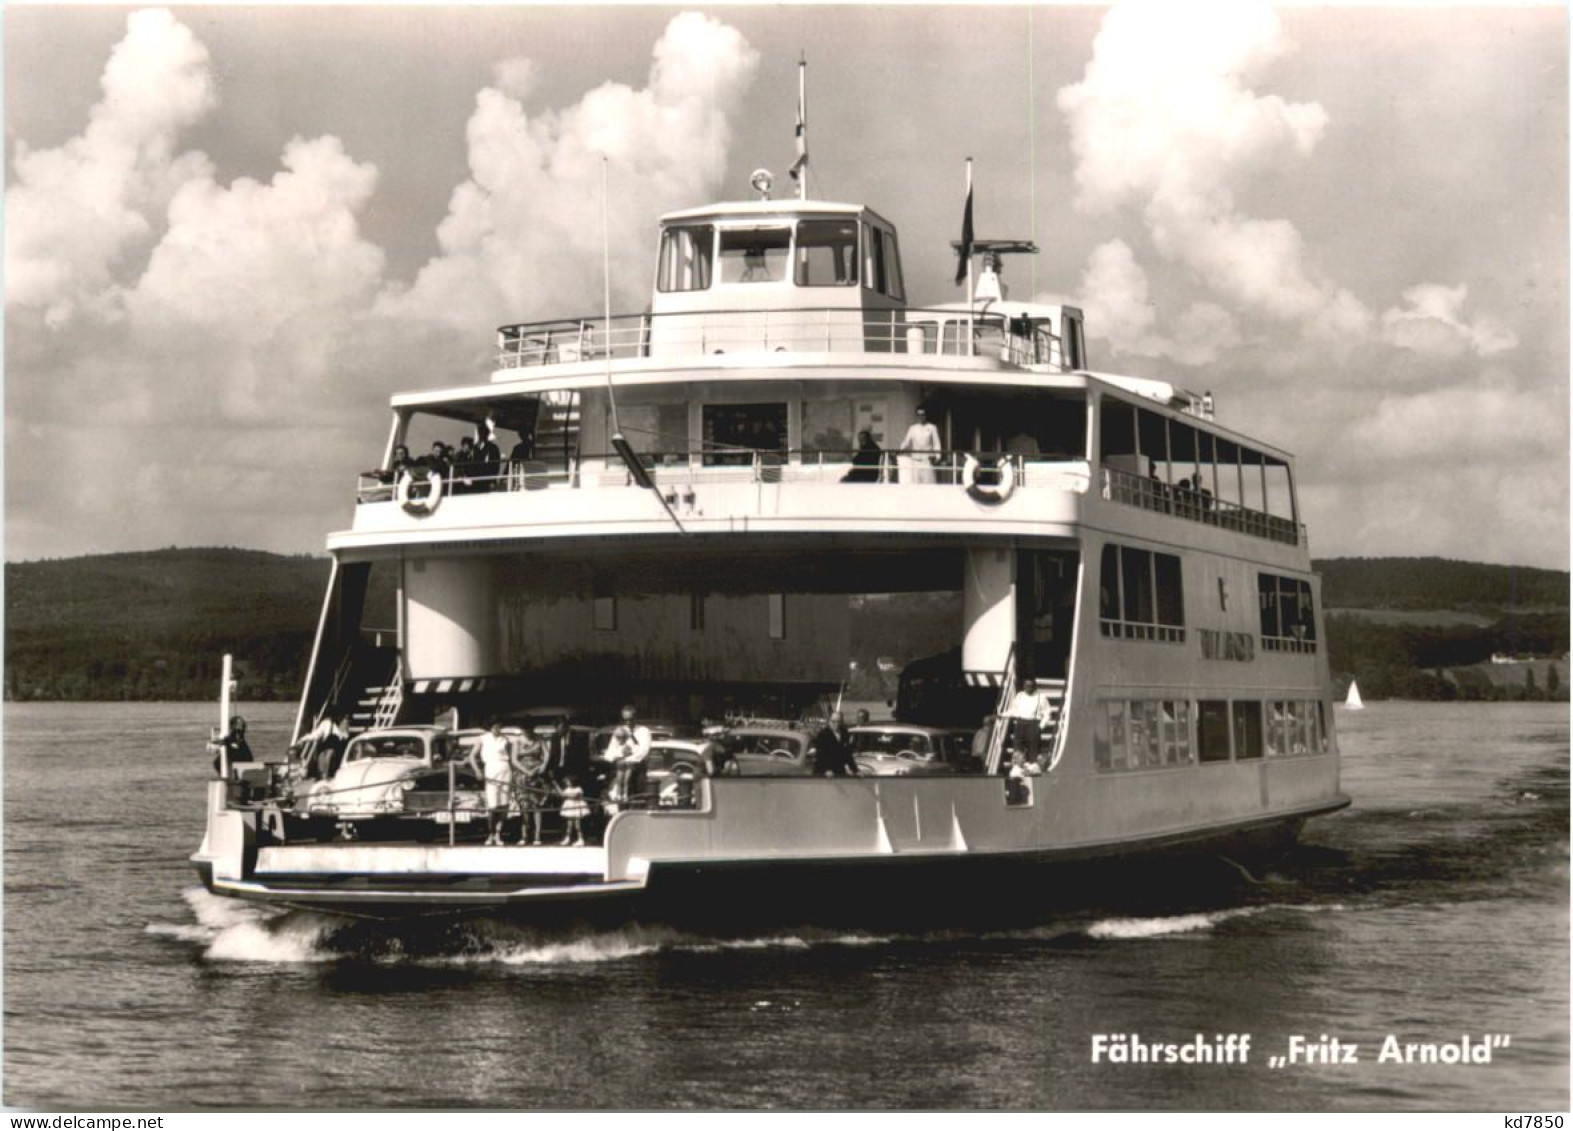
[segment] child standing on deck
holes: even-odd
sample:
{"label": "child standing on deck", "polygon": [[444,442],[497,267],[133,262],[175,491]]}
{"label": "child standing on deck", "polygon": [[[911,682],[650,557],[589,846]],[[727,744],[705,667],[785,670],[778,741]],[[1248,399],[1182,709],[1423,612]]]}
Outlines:
{"label": "child standing on deck", "polygon": [[582,846],[585,844],[581,822],[589,813],[589,807],[585,799],[584,791],[579,785],[576,777],[570,775],[566,778],[561,794],[562,799],[561,814],[565,822],[565,831],[561,844],[568,845],[571,840],[574,845]]}

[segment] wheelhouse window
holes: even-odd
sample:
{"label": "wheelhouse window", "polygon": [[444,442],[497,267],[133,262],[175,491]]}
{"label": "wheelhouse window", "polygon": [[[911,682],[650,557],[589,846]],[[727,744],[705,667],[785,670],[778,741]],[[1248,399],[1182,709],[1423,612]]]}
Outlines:
{"label": "wheelhouse window", "polygon": [[904,298],[904,292],[895,237],[893,233],[876,225],[865,223],[861,226],[864,236],[862,281],[865,288],[898,300]]}
{"label": "wheelhouse window", "polygon": [[883,231],[888,291],[889,296],[898,300],[904,300],[905,296],[900,257],[895,232]]}
{"label": "wheelhouse window", "polygon": [[797,286],[856,286],[858,279],[857,223],[853,221],[805,220],[798,225],[796,250],[794,256],[794,280]]}
{"label": "wheelhouse window", "polygon": [[714,242],[714,228],[710,224],[667,228],[663,235],[659,264],[657,286],[659,291],[666,293],[705,290],[711,286]]}
{"label": "wheelhouse window", "polygon": [[1100,573],[1100,631],[1106,637],[1153,640],[1181,643],[1185,640],[1183,587],[1180,560],[1177,556],[1108,544],[1103,549]]}
{"label": "wheelhouse window", "polygon": [[785,280],[790,246],[790,229],[783,227],[743,228],[722,229],[719,241],[720,281],[727,284],[748,283],[777,283]]}

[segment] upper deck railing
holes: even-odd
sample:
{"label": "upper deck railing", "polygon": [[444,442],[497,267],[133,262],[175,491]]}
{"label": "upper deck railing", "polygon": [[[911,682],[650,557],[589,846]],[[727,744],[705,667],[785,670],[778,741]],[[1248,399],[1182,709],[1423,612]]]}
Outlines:
{"label": "upper deck railing", "polygon": [[[952,451],[928,455],[886,451],[867,453],[826,450],[762,451],[739,449],[728,451],[639,453],[648,478],[660,489],[680,493],[697,485],[724,483],[967,486],[969,474],[985,491],[998,497],[1000,485],[1009,479],[1005,494],[1017,488],[1086,491],[1093,471],[1082,458],[1025,456],[1017,453]],[[1304,544],[1303,524],[1198,491],[1105,467],[1097,470],[1103,499],[1289,545]],[[633,487],[637,481],[616,452],[580,455],[567,466],[532,460],[440,468],[439,496],[523,492],[551,489],[587,489]],[[401,470],[362,473],[357,486],[357,504],[400,500]],[[430,495],[429,468],[417,465],[404,493],[419,502]]]}
{"label": "upper deck railing", "polygon": [[1299,545],[1304,537],[1303,524],[1215,497],[1210,491],[1198,491],[1104,466],[1101,471],[1103,497],[1118,502],[1291,545]]}
{"label": "upper deck railing", "polygon": [[[677,489],[710,483],[754,483],[767,484],[834,483],[850,485],[954,486],[964,483],[969,459],[977,462],[976,476],[986,489],[999,486],[1002,468],[1008,464],[1011,488],[1087,489],[1090,472],[1085,460],[1049,459],[994,452],[946,452],[933,457],[896,452],[880,452],[874,457],[846,451],[736,451],[705,453],[640,453],[640,460],[656,487]],[[583,455],[568,468],[539,461],[503,461],[499,464],[443,469],[441,493],[463,495],[568,488],[634,487],[636,479],[615,452]],[[357,490],[357,503],[391,502],[398,495],[398,472],[362,473]],[[427,490],[424,468],[413,491],[421,495]]]}
{"label": "upper deck railing", "polygon": [[830,308],[714,311],[683,313],[598,316],[508,325],[498,329],[498,368],[510,369],[610,359],[670,358],[754,351],[929,355],[990,358],[1009,364],[1065,366],[1061,339],[1040,321],[988,313],[974,314],[969,322],[965,310],[922,308],[869,310]]}

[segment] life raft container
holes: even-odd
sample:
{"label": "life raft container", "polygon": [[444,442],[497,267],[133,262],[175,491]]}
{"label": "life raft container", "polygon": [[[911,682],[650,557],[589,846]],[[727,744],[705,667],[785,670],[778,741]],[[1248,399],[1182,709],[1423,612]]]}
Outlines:
{"label": "life raft container", "polygon": [[1016,486],[1016,469],[1013,461],[1007,457],[993,469],[997,475],[997,482],[990,484],[978,483],[978,476],[983,467],[976,457],[970,454],[965,457],[962,468],[962,485],[969,497],[981,502],[990,503],[1003,502],[1011,496]]}
{"label": "life raft container", "polygon": [[422,471],[422,479],[428,486],[427,494],[413,498],[411,493],[416,481],[416,471],[404,470],[398,478],[395,490],[395,497],[400,506],[409,513],[417,515],[427,515],[433,513],[441,503],[444,492],[444,481],[441,473],[433,469],[418,469]]}

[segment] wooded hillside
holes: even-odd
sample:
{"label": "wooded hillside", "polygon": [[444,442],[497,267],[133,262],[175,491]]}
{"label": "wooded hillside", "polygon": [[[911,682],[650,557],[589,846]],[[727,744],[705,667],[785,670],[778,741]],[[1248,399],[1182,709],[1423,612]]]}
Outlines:
{"label": "wooded hillside", "polygon": [[[231,549],[171,549],[6,565],[5,695],[9,699],[207,699],[216,695],[220,656],[228,650],[241,659],[241,695],[246,699],[292,698],[298,693],[328,574],[327,559]],[[1340,690],[1352,676],[1368,698],[1512,698],[1568,695],[1565,668],[1552,679],[1544,659],[1563,656],[1569,649],[1567,572],[1425,558],[1345,559],[1318,560],[1314,566],[1322,575],[1330,663]],[[1521,671],[1466,674],[1496,653],[1536,659]],[[373,581],[373,606],[392,609],[385,585]],[[390,612],[370,616],[380,626],[392,625]],[[865,640],[870,653],[888,650]],[[914,640],[905,655],[928,643]]]}

